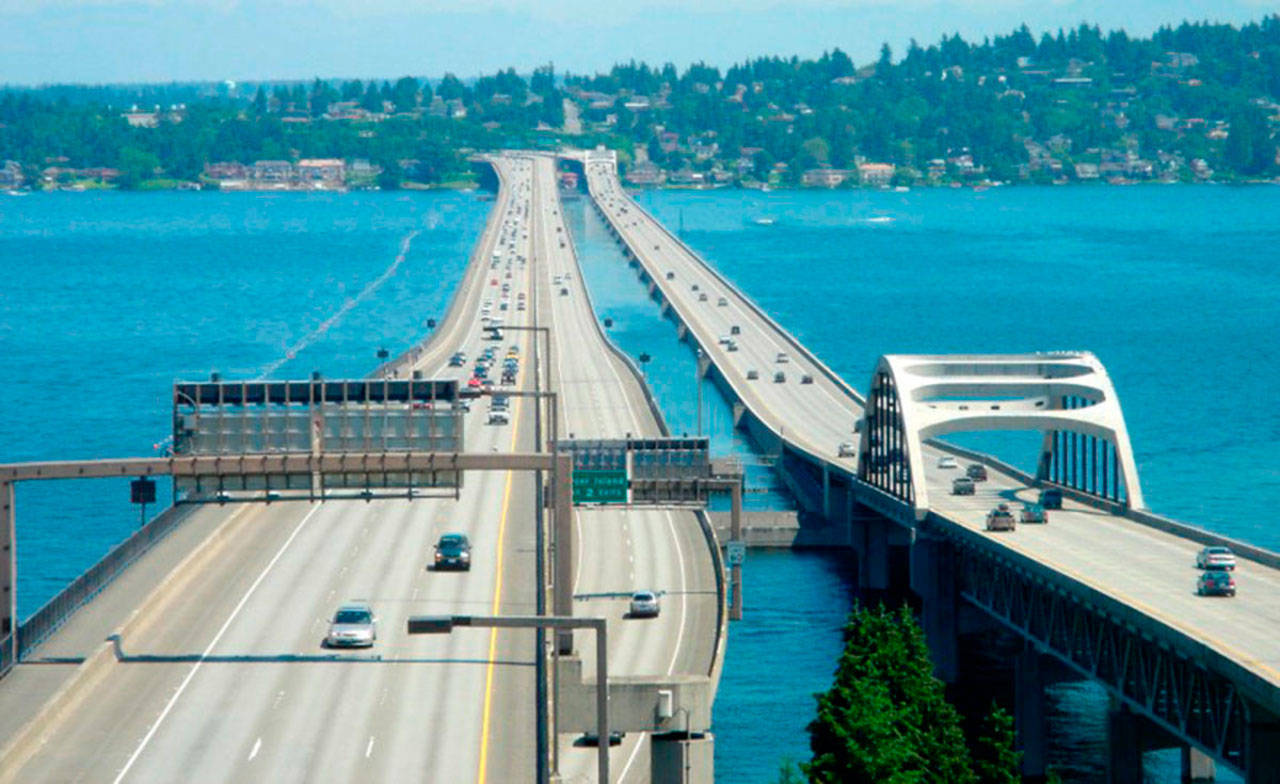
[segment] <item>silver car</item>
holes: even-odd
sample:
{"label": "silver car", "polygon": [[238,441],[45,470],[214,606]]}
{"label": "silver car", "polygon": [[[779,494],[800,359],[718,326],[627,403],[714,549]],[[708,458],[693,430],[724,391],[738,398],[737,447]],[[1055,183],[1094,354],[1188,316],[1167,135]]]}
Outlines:
{"label": "silver car", "polygon": [[371,647],[376,639],[376,619],[369,604],[360,600],[340,605],[330,625],[324,643],[328,647]]}
{"label": "silver car", "polygon": [[644,618],[657,617],[660,612],[660,605],[658,595],[651,591],[638,591],[633,593],[630,601],[629,614],[632,618]]}
{"label": "silver car", "polygon": [[1206,546],[1199,551],[1196,557],[1196,564],[1197,568],[1208,570],[1235,570],[1236,563],[1233,553],[1227,546]]}

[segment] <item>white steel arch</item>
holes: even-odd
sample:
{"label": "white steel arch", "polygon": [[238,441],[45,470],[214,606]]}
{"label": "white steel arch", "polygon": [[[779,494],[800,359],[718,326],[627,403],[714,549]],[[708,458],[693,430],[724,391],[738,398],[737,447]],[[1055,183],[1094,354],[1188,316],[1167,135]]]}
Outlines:
{"label": "white steel arch", "polygon": [[1102,363],[1091,352],[1057,352],[1016,355],[883,355],[876,364],[862,421],[858,468],[859,477],[911,503],[919,520],[929,511],[922,444],[926,439],[956,432],[1011,430],[1038,430],[1045,434],[1037,478],[1073,487],[1138,508],[1145,508],[1129,437],[1117,395]]}

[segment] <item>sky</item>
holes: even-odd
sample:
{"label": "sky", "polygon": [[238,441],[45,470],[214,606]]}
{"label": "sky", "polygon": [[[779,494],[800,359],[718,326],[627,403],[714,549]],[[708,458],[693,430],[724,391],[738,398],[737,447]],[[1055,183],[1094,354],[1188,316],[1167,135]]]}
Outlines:
{"label": "sky", "polygon": [[631,59],[684,66],[699,60],[722,67],[761,55],[812,57],[839,46],[860,65],[874,60],[885,41],[899,54],[913,37],[924,46],[956,32],[971,40],[1007,33],[1025,23],[1037,34],[1086,22],[1145,36],[1163,24],[1179,24],[1183,19],[1242,23],[1280,12],[1280,0],[741,0],[351,0],[0,0],[0,84],[109,83],[337,78],[393,78],[407,74],[435,78],[451,71],[464,79],[511,66],[523,74],[549,62],[560,72],[593,73]]}

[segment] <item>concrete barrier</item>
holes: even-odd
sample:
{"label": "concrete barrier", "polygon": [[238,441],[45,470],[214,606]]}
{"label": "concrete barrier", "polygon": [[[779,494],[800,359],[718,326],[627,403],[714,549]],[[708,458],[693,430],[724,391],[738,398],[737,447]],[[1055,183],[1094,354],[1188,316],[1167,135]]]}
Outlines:
{"label": "concrete barrier", "polygon": [[117,662],[114,639],[139,634],[164,615],[163,610],[184,591],[209,562],[220,555],[226,544],[234,539],[252,516],[243,513],[253,507],[247,505],[240,508],[176,565],[166,575],[140,606],[134,610],[113,635],[96,649],[40,708],[39,712],[0,749],[0,784],[17,781],[17,774],[43,745],[60,724],[89,698],[94,689],[107,677]]}

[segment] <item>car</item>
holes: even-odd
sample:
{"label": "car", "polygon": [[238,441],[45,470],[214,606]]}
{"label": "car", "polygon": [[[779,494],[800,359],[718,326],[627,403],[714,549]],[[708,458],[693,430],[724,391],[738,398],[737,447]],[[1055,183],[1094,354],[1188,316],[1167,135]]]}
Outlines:
{"label": "car", "polygon": [[1201,596],[1209,596],[1222,595],[1234,597],[1236,593],[1236,582],[1230,574],[1224,571],[1205,571],[1199,577],[1197,583],[1197,594]]}
{"label": "car", "polygon": [[1061,509],[1063,498],[1062,491],[1057,488],[1048,488],[1041,490],[1039,496],[1039,503],[1047,509]]}
{"label": "car", "polygon": [[328,632],[323,642],[325,647],[371,647],[376,640],[376,618],[369,604],[363,601],[353,601],[344,604],[339,607],[330,623]]}
{"label": "car", "polygon": [[855,445],[851,442],[843,442],[838,445],[837,449],[838,457],[855,457],[857,453]]}
{"label": "car", "polygon": [[1208,570],[1222,570],[1233,571],[1237,565],[1233,552],[1226,546],[1206,546],[1197,553],[1196,560],[1196,568]]}
{"label": "car", "polygon": [[633,618],[642,618],[657,617],[660,612],[660,601],[656,593],[652,591],[637,591],[632,594],[629,605],[629,616]]}
{"label": "car", "polygon": [[954,469],[958,468],[958,462],[953,456],[945,455],[938,458],[937,463],[937,468],[942,469]]}
{"label": "car", "polygon": [[776,356],[776,363],[780,364],[789,362],[789,356],[784,352],[779,352]]}
{"label": "car", "polygon": [[973,480],[967,477],[958,477],[953,480],[952,487],[952,495],[974,495],[976,491],[976,486]]}
{"label": "car", "polygon": [[719,297],[717,301],[717,306],[721,307],[725,307],[729,304],[725,297]]}
{"label": "car", "polygon": [[[599,738],[597,733],[593,732],[587,732],[574,741],[574,745],[578,747],[588,747],[595,748],[599,746]],[[608,743],[609,746],[617,746],[621,744],[625,734],[620,731],[615,730],[611,730],[609,734]]]}
{"label": "car", "polygon": [[812,374],[802,374],[800,381],[801,384],[813,384],[814,380]]}
{"label": "car", "polygon": [[569,290],[565,287],[560,288],[560,295],[562,296],[566,296],[569,294]]}
{"label": "car", "polygon": [[786,379],[785,372],[779,371],[774,373],[773,380],[776,383],[785,383]]}
{"label": "car", "polygon": [[510,417],[508,412],[504,410],[495,410],[491,409],[489,413],[487,422],[491,425],[507,425],[510,421]]}
{"label": "car", "polygon": [[728,352],[734,352],[738,351],[738,345],[736,341],[732,340],[725,344],[725,350]]}
{"label": "car", "polygon": [[462,533],[453,532],[442,535],[435,546],[432,565],[435,570],[451,569],[470,570],[471,566],[471,547],[468,537]]}
{"label": "car", "polygon": [[1048,519],[1046,511],[1042,505],[1038,504],[1024,504],[1020,514],[1020,522],[1025,523],[1047,523]]}
{"label": "car", "polygon": [[704,302],[708,301],[708,296],[706,292],[700,292],[698,299],[699,302]]}
{"label": "car", "polygon": [[691,290],[696,292],[700,289],[699,284],[695,283],[691,285]]}
{"label": "car", "polygon": [[749,369],[746,373],[746,378],[749,380],[754,380],[758,379],[759,375],[757,370],[753,369]]}
{"label": "car", "polygon": [[717,338],[717,343],[721,345],[726,345],[734,340],[728,335],[722,335]]}
{"label": "car", "polygon": [[523,300],[517,303],[517,311],[526,311],[526,305]]}
{"label": "car", "polygon": [[973,481],[986,481],[988,477],[987,471],[985,466],[981,464],[973,463],[966,468],[966,476]]}
{"label": "car", "polygon": [[1016,523],[1013,515],[1007,503],[1002,502],[989,512],[986,518],[986,530],[991,531],[1013,531],[1016,527]]}
{"label": "car", "polygon": [[739,325],[731,325],[730,330],[730,335],[739,335],[741,331]]}
{"label": "car", "polygon": [[456,353],[450,357],[449,361],[449,365],[454,367],[458,367],[464,365],[465,361],[464,357],[457,353]]}
{"label": "car", "polygon": [[666,279],[669,280],[673,280],[676,274],[672,271],[667,271],[666,274]]}

